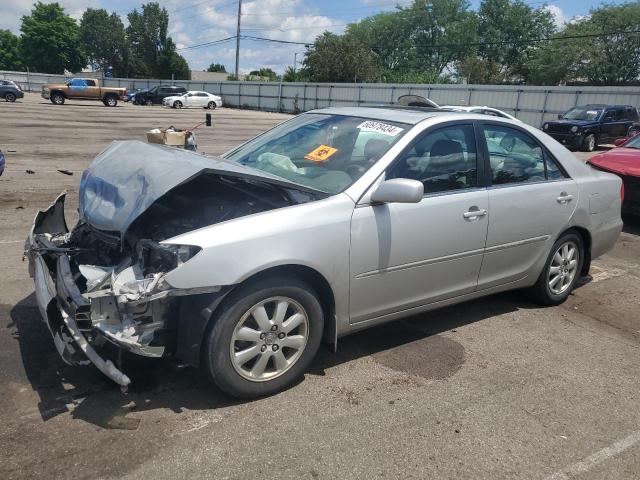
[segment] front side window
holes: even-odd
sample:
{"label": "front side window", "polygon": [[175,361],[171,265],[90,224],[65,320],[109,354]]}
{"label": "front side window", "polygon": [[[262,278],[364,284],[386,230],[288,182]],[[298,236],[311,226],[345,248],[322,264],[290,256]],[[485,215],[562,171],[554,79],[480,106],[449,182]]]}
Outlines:
{"label": "front side window", "polygon": [[403,123],[340,115],[314,114],[304,114],[282,124],[228,153],[225,157],[244,165],[264,171],[295,183],[328,193],[337,193],[347,188],[359,178],[412,127]]}
{"label": "front side window", "polygon": [[536,182],[565,178],[564,174],[553,158],[529,135],[517,129],[495,125],[484,125],[483,130],[488,150],[492,177],[492,184],[496,185],[505,184]]}
{"label": "front side window", "polygon": [[427,133],[400,155],[387,174],[386,178],[407,178],[422,181],[426,194],[477,187],[477,157],[475,137],[473,126],[469,125],[457,125],[446,127]]}

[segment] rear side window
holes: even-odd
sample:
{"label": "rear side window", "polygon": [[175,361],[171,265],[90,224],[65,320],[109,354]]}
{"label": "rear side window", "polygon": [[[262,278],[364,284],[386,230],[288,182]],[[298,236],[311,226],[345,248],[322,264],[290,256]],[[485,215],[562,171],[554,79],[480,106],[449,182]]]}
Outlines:
{"label": "rear side window", "polygon": [[488,150],[493,185],[540,182],[540,181],[561,179],[566,177],[556,160],[534,139],[526,133],[510,127],[494,125],[484,125],[483,130]]}
{"label": "rear side window", "polygon": [[425,193],[433,193],[477,187],[477,156],[474,130],[472,125],[453,125],[427,133],[416,141],[400,155],[388,173],[386,178],[406,178],[418,180],[423,183]]}
{"label": "rear side window", "polygon": [[87,86],[93,87],[97,85],[96,84],[94,80],[85,80],[86,87]]}

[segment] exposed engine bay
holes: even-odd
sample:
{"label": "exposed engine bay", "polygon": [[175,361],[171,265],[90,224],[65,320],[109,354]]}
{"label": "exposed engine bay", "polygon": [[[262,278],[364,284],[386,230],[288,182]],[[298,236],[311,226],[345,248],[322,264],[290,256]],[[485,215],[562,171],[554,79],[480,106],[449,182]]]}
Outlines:
{"label": "exposed engine bay", "polygon": [[[200,246],[164,244],[163,240],[210,225],[257,213],[315,200],[318,195],[305,189],[233,170],[229,173],[222,168],[202,168],[203,156],[189,153],[197,158],[185,167],[184,180],[178,175],[150,194],[149,184],[155,173],[156,159],[129,162],[130,175],[142,191],[130,191],[131,183],[123,182],[126,192],[107,174],[95,177],[91,172],[93,163],[83,176],[80,192],[80,222],[69,232],[64,217],[64,193],[46,210],[38,213],[24,251],[30,261],[30,273],[35,278],[38,303],[62,358],[69,364],[86,364],[89,360],[114,381],[124,387],[131,381],[112,361],[103,359],[94,349],[107,343],[139,355],[157,357],[175,354],[181,297],[217,292],[225,286],[216,285],[195,289],[175,289],[163,279],[165,275],[198,254]],[[143,144],[133,146],[149,154],[174,155],[170,149]],[[146,203],[139,203],[132,210],[130,203],[109,214],[120,202],[129,199],[146,199]],[[116,221],[122,210],[127,210],[126,221]],[[109,224],[119,229],[106,230],[95,226]],[[125,172],[120,169],[115,180],[122,179]],[[115,164],[123,158],[118,153]],[[113,142],[119,144],[141,142]],[[180,170],[180,162],[173,164]],[[114,171],[109,167],[102,172]]]}

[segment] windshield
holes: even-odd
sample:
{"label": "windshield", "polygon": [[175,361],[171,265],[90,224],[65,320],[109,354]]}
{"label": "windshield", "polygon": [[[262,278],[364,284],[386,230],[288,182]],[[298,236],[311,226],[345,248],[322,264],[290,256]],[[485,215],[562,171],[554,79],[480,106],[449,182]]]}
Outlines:
{"label": "windshield", "polygon": [[631,148],[640,149],[640,135],[636,135],[636,136],[627,141],[623,146],[627,148]]}
{"label": "windshield", "polygon": [[597,120],[600,116],[603,110],[598,108],[576,107],[570,110],[564,114],[562,118],[568,120],[580,120],[593,121]]}
{"label": "windshield", "polygon": [[338,115],[316,114],[304,114],[278,126],[229,153],[226,157],[231,160],[327,193],[337,193],[347,188],[365,173],[396,142],[409,130],[410,125],[401,123]]}

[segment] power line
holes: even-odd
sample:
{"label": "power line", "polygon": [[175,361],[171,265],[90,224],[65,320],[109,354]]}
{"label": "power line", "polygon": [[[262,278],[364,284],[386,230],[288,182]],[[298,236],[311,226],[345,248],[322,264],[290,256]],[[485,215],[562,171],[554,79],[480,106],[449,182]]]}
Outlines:
{"label": "power line", "polygon": [[229,37],[199,44],[193,45],[175,49],[180,51],[194,49],[222,44],[232,40],[236,40],[236,36],[231,36]]}

